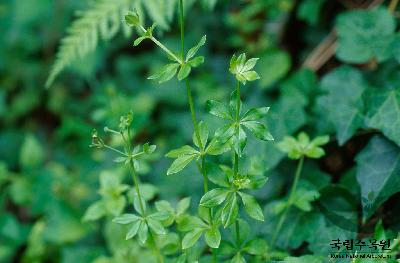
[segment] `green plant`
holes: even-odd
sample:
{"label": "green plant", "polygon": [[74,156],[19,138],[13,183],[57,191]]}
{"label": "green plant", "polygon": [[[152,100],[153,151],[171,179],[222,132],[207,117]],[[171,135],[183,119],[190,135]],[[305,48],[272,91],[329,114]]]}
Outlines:
{"label": "green plant", "polygon": [[[244,261],[245,246],[244,240],[240,237],[245,233],[240,229],[239,202],[240,198],[247,214],[254,219],[264,222],[264,215],[255,197],[242,190],[261,188],[267,180],[263,175],[256,176],[249,173],[240,167],[240,160],[246,145],[247,137],[244,127],[258,138],[265,141],[274,140],[266,127],[261,121],[268,113],[269,107],[255,108],[249,109],[243,115],[240,89],[240,85],[259,79],[258,74],[253,69],[257,62],[257,58],[246,59],[246,55],[233,56],[230,62],[229,70],[237,80],[236,88],[232,93],[229,104],[211,100],[207,102],[207,109],[211,114],[220,118],[226,123],[216,131],[213,138],[208,142],[209,132],[208,128],[204,121],[199,122],[195,110],[190,82],[191,70],[204,62],[204,56],[195,56],[206,41],[206,36],[202,37],[198,44],[193,47],[185,54],[185,45],[183,0],[179,0],[179,5],[181,40],[181,52],[179,56],[153,36],[154,25],[146,29],[143,25],[138,13],[133,12],[125,16],[125,20],[128,25],[137,29],[142,35],[134,41],[134,46],[139,45],[142,41],[147,39],[153,42],[166,53],[168,59],[174,62],[165,65],[147,79],[157,79],[160,83],[168,81],[176,75],[178,80],[185,82],[194,131],[193,138],[193,143],[196,148],[189,145],[170,151],[166,156],[175,159],[167,171],[167,175],[178,173],[186,167],[192,161],[196,162],[199,172],[203,175],[204,189],[204,195],[200,200],[198,216],[185,215],[176,217],[177,230],[184,233],[181,246],[185,258],[185,251],[195,245],[203,234],[206,243],[213,255],[213,262],[223,255],[219,250],[221,239],[220,227],[226,228],[233,225],[236,238],[236,251],[233,256],[232,262]],[[132,139],[129,128],[132,121],[131,115],[121,118],[120,133],[125,143],[125,153],[109,146],[94,134],[95,142],[93,146],[108,148],[123,155],[118,161],[124,162],[130,166],[134,181],[138,205],[134,207],[139,214],[126,214],[116,218],[112,221],[122,224],[132,224],[125,239],[133,238],[138,232],[141,243],[146,244],[148,228],[150,230],[151,242],[159,262],[163,262],[156,240],[151,234],[161,235],[166,233],[162,222],[168,219],[168,215],[173,211],[168,203],[156,205],[158,212],[147,214],[141,200],[140,188],[137,180],[135,167],[136,157],[148,152],[151,146],[144,144],[142,152],[132,151],[129,143]],[[233,158],[232,168],[222,164],[218,164],[207,160],[207,156],[220,155],[230,150]],[[209,190],[209,181],[219,187]],[[258,255],[258,251],[252,252]],[[114,133],[119,133],[108,129]]]}

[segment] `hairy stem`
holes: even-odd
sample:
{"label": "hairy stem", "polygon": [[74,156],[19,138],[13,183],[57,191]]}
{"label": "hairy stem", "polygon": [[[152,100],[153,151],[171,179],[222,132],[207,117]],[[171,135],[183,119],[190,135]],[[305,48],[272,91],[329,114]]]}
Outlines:
{"label": "hairy stem", "polygon": [[297,167],[295,176],[293,184],[289,195],[288,204],[285,209],[279,220],[278,224],[276,228],[273,236],[271,241],[273,245],[274,244],[281,228],[283,224],[286,219],[289,209],[293,203],[293,200],[294,196],[297,186],[299,180],[303,165],[304,161],[304,157],[303,155],[300,159]]}

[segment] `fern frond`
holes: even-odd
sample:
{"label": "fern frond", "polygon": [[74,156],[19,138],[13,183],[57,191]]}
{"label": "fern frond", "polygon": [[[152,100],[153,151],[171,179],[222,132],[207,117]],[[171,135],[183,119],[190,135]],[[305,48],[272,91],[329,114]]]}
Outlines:
{"label": "fern frond", "polygon": [[120,29],[124,26],[120,19],[131,9],[132,1],[130,0],[97,0],[91,8],[81,13],[77,19],[72,24],[67,31],[67,36],[63,38],[56,56],[56,59],[46,83],[47,88],[51,86],[56,77],[60,74],[62,70],[69,66],[78,59],[83,57],[94,50],[97,46],[99,39],[108,40],[118,33]]}

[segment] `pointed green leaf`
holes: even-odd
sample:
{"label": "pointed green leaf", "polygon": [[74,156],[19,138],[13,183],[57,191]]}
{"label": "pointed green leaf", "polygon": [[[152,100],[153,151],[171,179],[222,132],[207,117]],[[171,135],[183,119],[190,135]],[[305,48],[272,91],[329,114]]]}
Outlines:
{"label": "pointed green leaf", "polygon": [[204,45],[206,41],[206,36],[207,35],[203,36],[197,45],[191,48],[188,52],[186,57],[186,61],[188,61],[193,57],[195,56],[198,51],[200,47]]}
{"label": "pointed green leaf", "polygon": [[238,212],[238,207],[236,193],[230,193],[229,197],[228,197],[224,206],[222,209],[221,214],[221,220],[224,227],[225,228],[226,228],[235,222],[237,218]]}
{"label": "pointed green leaf", "polygon": [[185,155],[181,156],[174,160],[174,161],[171,165],[167,171],[167,175],[169,175],[180,172],[182,170],[191,162],[199,156],[197,154],[193,154],[191,155]]}
{"label": "pointed green leaf", "polygon": [[179,81],[183,80],[184,79],[189,75],[191,71],[191,67],[190,65],[186,63],[187,64],[183,64],[180,69],[178,73],[178,77],[177,75]]}
{"label": "pointed green leaf", "polygon": [[204,231],[204,229],[200,229],[202,228],[198,229],[195,229],[190,232],[187,233],[184,237],[182,241],[182,249],[187,249],[193,246],[201,236]]}
{"label": "pointed green leaf", "polygon": [[274,139],[272,135],[271,135],[265,125],[257,121],[248,121],[240,123],[242,124],[248,129],[258,138],[262,140],[269,141],[275,140]]}
{"label": "pointed green leaf", "polygon": [[241,197],[246,211],[249,216],[255,219],[260,221],[264,221],[264,217],[263,212],[256,199],[252,196],[248,194],[246,194],[242,192],[238,192]]}
{"label": "pointed green leaf", "polygon": [[135,221],[129,229],[129,230],[126,235],[126,240],[133,238],[138,232],[140,225],[142,221],[140,220],[136,221]]}
{"label": "pointed green leaf", "polygon": [[120,216],[115,218],[112,220],[114,223],[123,224],[127,224],[140,220],[140,217],[137,216],[133,214],[124,214]]}
{"label": "pointed green leaf", "polygon": [[152,218],[149,218],[148,216],[147,221],[148,225],[153,232],[158,235],[162,235],[166,234],[165,228],[163,226],[160,222]]}
{"label": "pointed green leaf", "polygon": [[215,188],[208,192],[201,198],[200,203],[201,206],[209,207],[213,207],[218,205],[225,201],[226,198],[230,191],[225,189],[219,188]]}
{"label": "pointed green leaf", "polygon": [[220,244],[221,240],[221,235],[219,230],[217,227],[213,227],[213,228],[206,230],[205,235],[205,240],[207,245],[212,248],[218,248]]}

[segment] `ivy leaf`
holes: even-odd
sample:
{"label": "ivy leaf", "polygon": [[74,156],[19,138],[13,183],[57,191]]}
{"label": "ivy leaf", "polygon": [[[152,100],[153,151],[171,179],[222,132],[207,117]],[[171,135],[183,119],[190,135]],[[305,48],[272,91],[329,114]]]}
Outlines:
{"label": "ivy leaf", "polygon": [[237,197],[235,193],[230,193],[228,197],[226,198],[226,202],[221,211],[221,218],[224,228],[226,228],[235,222],[237,218],[238,214],[238,210]]}
{"label": "ivy leaf", "polygon": [[182,249],[187,249],[193,246],[201,236],[204,231],[205,230],[201,228],[197,228],[187,233],[184,237],[182,241]]}
{"label": "ivy leaf", "polygon": [[249,216],[255,219],[260,221],[264,221],[264,217],[263,212],[256,199],[252,196],[248,194],[246,194],[242,192],[238,192],[241,197],[246,211]]}
{"label": "ivy leaf", "polygon": [[193,47],[187,52],[186,61],[188,61],[193,57],[195,56],[199,49],[201,47],[205,44],[206,40],[206,35],[202,37],[197,45]]}
{"label": "ivy leaf", "polygon": [[224,202],[230,192],[231,191],[224,189],[220,188],[216,188],[209,191],[201,198],[200,203],[201,206],[209,207],[213,207],[219,205],[223,202]]}
{"label": "ivy leaf", "polygon": [[380,129],[387,137],[393,141],[398,145],[400,145],[400,132],[399,134],[400,126],[400,89],[398,88],[393,89],[385,88],[377,89],[379,88],[370,88],[366,94],[366,108],[368,109],[366,122],[368,127],[373,128]]}
{"label": "ivy leaf", "polygon": [[206,229],[205,236],[205,240],[208,246],[212,248],[218,248],[220,244],[221,240],[221,236],[220,232],[217,227],[214,227],[207,230]]}
{"label": "ivy leaf", "polygon": [[400,165],[399,161],[400,157],[400,149],[394,144],[380,136],[374,136],[367,146],[356,156],[357,168],[357,180],[361,188],[361,193],[363,209],[363,218],[367,219],[375,212],[378,207],[392,195],[400,191]]}
{"label": "ivy leaf", "polygon": [[391,57],[392,53],[392,49],[391,47],[394,40],[394,34],[396,26],[395,19],[387,9],[383,7],[379,7],[371,10],[357,10],[347,12],[339,16],[336,23],[336,27],[338,36],[338,47],[336,51],[336,54],[339,59],[345,62],[354,63],[364,63],[373,58],[377,59],[378,63],[384,61]]}
{"label": "ivy leaf", "polygon": [[364,106],[361,97],[367,86],[360,71],[348,66],[343,66],[337,69],[336,69],[324,77],[321,82],[321,89],[328,93],[318,98],[317,102],[321,109],[321,113],[333,124],[336,129],[338,141],[340,145],[343,145],[358,129],[362,127],[364,122],[364,115],[363,117]]}

